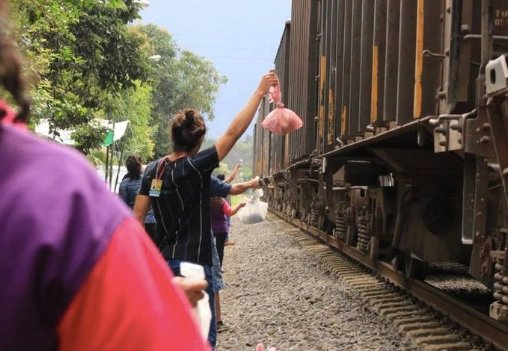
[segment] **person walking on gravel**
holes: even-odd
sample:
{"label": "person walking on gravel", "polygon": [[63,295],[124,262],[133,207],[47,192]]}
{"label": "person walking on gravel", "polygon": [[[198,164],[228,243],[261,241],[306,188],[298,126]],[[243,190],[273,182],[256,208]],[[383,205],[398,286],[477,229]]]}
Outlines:
{"label": "person walking on gravel", "polygon": [[[241,168],[242,164],[241,159],[235,166],[233,170],[227,178],[225,178],[224,174],[218,174],[217,176],[219,180],[224,181],[227,183],[231,184],[232,182],[238,174]],[[229,217],[225,217],[227,218],[228,230],[226,233],[224,240],[224,247],[227,246],[231,246],[235,244],[232,240],[229,240],[229,230],[231,226],[231,218]],[[225,198],[228,204],[231,205],[231,200],[230,196],[229,196]]]}
{"label": "person walking on gravel", "polygon": [[213,146],[199,152],[207,129],[203,118],[197,110],[188,109],[176,114],[171,123],[171,132],[173,149],[171,153],[149,164],[144,174],[140,191],[136,199],[134,213],[141,223],[152,203],[155,212],[158,235],[163,241],[162,253],[175,274],[180,276],[180,263],[186,261],[203,265],[209,286],[207,292],[209,297],[212,319],[210,327],[209,341],[213,348],[216,343],[216,330],[214,298],[212,283],[212,237],[210,225],[210,180],[212,171],[228,153],[250,124],[262,99],[272,85],[278,84],[274,73],[268,73],[263,76],[256,90],[244,108],[237,114],[224,134],[218,138]]}
{"label": "person walking on gravel", "polygon": [[[249,189],[255,189],[259,187],[259,180],[256,178],[246,182],[238,183],[232,185],[228,183],[234,178],[234,174],[224,181],[219,176],[211,175],[210,194],[213,202],[213,198],[223,199],[231,195],[238,195],[243,193]],[[225,326],[222,319],[220,297],[220,292],[225,286],[222,275],[220,256],[214,241],[213,243],[212,248],[212,261],[213,265],[212,269],[213,283],[213,290],[215,294],[215,308],[217,325],[218,331],[225,330]],[[212,231],[215,234],[214,222],[213,209],[211,213]]]}
{"label": "person walking on gravel", "polygon": [[[240,208],[245,206],[245,202],[232,208],[226,197],[216,196],[212,195],[211,202],[211,220],[212,230],[216,241],[218,253],[220,260],[220,266],[223,267],[224,248],[228,239],[231,220],[230,218],[236,214]],[[231,183],[231,181],[234,177],[235,171],[226,181],[224,174],[215,175],[217,179],[226,183]],[[228,196],[229,198],[229,191]]]}
{"label": "person walking on gravel", "polygon": [[[119,197],[132,209],[133,209],[136,197],[139,191],[141,185],[142,165],[141,157],[131,155],[126,159],[125,163],[128,173],[123,178],[119,187]],[[152,208],[150,208],[144,220],[144,227],[153,242],[157,244],[156,233],[156,225],[154,213]]]}

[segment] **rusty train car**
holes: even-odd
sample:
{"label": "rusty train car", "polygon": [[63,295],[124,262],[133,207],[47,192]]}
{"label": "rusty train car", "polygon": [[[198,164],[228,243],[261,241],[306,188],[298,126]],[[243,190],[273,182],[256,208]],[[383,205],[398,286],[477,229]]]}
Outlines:
{"label": "rusty train car", "polygon": [[454,262],[468,267],[470,275],[492,289],[494,299],[490,307],[490,317],[508,322],[508,105],[507,101],[508,81],[508,1],[500,0],[293,0],[291,20],[286,22],[274,66],[280,78],[283,101],[303,119],[304,127],[287,135],[275,135],[261,128],[261,121],[274,108],[267,99],[261,104],[255,129],[254,171],[266,180],[265,195],[272,211],[328,234],[330,241],[339,247],[347,246],[372,260],[387,262],[410,277],[423,277],[430,262]]}

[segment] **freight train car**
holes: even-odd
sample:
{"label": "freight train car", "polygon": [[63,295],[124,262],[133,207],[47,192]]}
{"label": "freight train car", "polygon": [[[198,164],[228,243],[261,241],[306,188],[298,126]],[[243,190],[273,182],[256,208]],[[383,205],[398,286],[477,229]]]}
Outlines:
{"label": "freight train car", "polygon": [[428,263],[451,262],[469,266],[469,274],[492,289],[495,298],[490,311],[493,318],[508,321],[508,112],[507,103],[508,69],[505,55],[508,51],[508,2],[504,0],[293,0],[291,21],[286,23],[274,66],[280,78],[283,101],[302,118],[304,125],[300,130],[284,136],[273,135],[261,128],[262,119],[273,108],[267,100],[261,105],[255,132],[255,172],[266,179],[265,193],[271,209],[277,213],[299,221],[328,235],[330,243],[338,247],[349,246],[358,254],[387,263],[411,277],[424,277]]}

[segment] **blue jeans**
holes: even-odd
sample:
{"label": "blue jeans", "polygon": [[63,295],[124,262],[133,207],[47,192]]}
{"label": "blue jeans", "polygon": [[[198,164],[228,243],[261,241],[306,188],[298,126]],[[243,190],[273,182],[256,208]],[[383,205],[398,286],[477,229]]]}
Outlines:
{"label": "blue jeans", "polygon": [[[216,346],[217,336],[216,312],[215,309],[215,295],[213,289],[212,266],[203,266],[205,273],[205,278],[208,284],[206,291],[208,295],[211,312],[211,323],[208,337],[208,341],[214,350]],[[180,266],[181,260],[168,260],[169,266],[175,276],[181,276],[180,271]]]}

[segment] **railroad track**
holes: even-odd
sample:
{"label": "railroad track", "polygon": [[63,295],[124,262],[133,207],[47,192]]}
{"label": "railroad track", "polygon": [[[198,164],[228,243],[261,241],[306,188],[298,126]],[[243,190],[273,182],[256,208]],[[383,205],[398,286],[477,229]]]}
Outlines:
{"label": "railroad track", "polygon": [[[355,288],[358,292],[378,314],[394,323],[402,333],[413,339],[416,345],[426,351],[449,350],[480,350],[474,346],[483,343],[481,350],[499,350],[508,351],[508,326],[498,322],[424,282],[408,278],[384,262],[374,261],[362,253],[327,234],[298,220],[294,219],[275,210],[270,211],[292,226],[293,230],[288,230],[296,241],[318,257],[327,268],[343,282]],[[281,224],[281,229],[288,231],[281,222],[277,222]]]}

